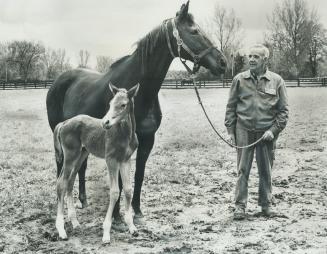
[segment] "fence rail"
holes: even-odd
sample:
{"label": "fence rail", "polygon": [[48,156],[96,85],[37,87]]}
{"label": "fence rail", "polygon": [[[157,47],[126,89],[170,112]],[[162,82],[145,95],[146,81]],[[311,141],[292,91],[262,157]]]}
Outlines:
{"label": "fence rail", "polygon": [[[26,81],[18,80],[8,81],[0,80],[0,90],[25,89],[42,89],[49,88],[53,84],[53,80],[34,80]],[[318,78],[302,78],[291,80],[285,80],[286,86],[289,87],[327,87],[327,77],[322,77]],[[186,79],[165,79],[162,85],[162,89],[183,89],[192,88],[193,86],[192,80]],[[230,79],[223,79],[219,80],[200,80],[196,81],[199,88],[221,88],[230,87],[232,80]]]}

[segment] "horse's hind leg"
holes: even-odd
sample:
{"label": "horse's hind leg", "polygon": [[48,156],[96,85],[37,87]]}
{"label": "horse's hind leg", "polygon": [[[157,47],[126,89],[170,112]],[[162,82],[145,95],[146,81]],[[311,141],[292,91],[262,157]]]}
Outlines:
{"label": "horse's hind leg", "polygon": [[118,176],[120,164],[114,159],[112,159],[106,158],[107,165],[109,173],[110,191],[110,201],[109,206],[105,219],[103,223],[103,236],[102,240],[104,244],[106,244],[110,243],[110,232],[112,224],[112,216],[114,208],[115,205],[119,197],[119,196]]}
{"label": "horse's hind leg", "polygon": [[68,218],[71,222],[73,226],[73,228],[79,227],[80,225],[77,219],[77,217],[74,203],[73,192],[73,188],[77,173],[80,168],[80,167],[84,160],[88,155],[88,154],[84,148],[80,154],[80,155],[76,161],[74,161],[74,168],[69,177],[68,181],[67,198]]}
{"label": "horse's hind leg", "polygon": [[85,183],[85,176],[87,165],[87,160],[88,158],[86,157],[81,166],[78,172],[79,180],[79,198],[81,205],[80,203],[80,208],[84,208],[87,207],[88,203],[87,202],[86,192]]}
{"label": "horse's hind leg", "polygon": [[130,175],[130,160],[127,162],[122,164],[121,168],[120,169],[121,179],[122,177],[123,188],[125,196],[125,221],[128,226],[129,230],[130,233],[135,236],[137,235],[137,230],[134,224],[133,219],[131,202],[132,200],[132,189]]}

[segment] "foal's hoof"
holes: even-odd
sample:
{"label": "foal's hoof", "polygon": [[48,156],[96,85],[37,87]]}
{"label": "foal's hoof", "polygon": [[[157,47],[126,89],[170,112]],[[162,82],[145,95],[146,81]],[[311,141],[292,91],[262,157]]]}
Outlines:
{"label": "foal's hoof", "polygon": [[110,237],[109,239],[105,238],[103,238],[102,241],[102,245],[110,245],[111,244]]}
{"label": "foal's hoof", "polygon": [[68,241],[68,239],[67,235],[60,236],[59,234],[58,239],[60,241]]}
{"label": "foal's hoof", "polygon": [[80,223],[76,220],[74,221],[72,221],[72,225],[74,230],[76,229],[80,229],[81,227]]}

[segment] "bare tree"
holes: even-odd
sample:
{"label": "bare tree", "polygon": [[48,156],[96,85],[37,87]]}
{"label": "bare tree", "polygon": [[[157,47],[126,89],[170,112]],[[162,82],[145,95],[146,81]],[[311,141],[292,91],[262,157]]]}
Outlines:
{"label": "bare tree", "polygon": [[309,49],[308,64],[311,71],[311,75],[315,77],[318,75],[318,65],[321,61],[322,63],[323,55],[326,55],[327,38],[326,34],[327,34],[326,30],[320,22],[319,17],[316,10],[312,10],[309,21],[308,26],[309,47]]}
{"label": "bare tree", "polygon": [[211,39],[215,41],[220,49],[226,56],[229,64],[228,65],[231,72],[233,71],[234,58],[241,46],[243,35],[242,23],[240,19],[236,15],[234,9],[227,9],[217,3],[214,8],[213,17],[207,20],[205,27],[206,27],[206,32]]}
{"label": "bare tree", "polygon": [[234,9],[227,10],[225,7],[216,4],[214,8],[214,13],[213,18],[211,24],[212,24],[210,29],[217,42],[219,46],[221,51],[226,52],[227,49],[235,49],[239,48],[241,42],[242,28],[242,23],[240,19],[236,15]]}
{"label": "bare tree", "polygon": [[49,79],[53,79],[66,70],[69,69],[70,63],[69,65],[69,60],[66,56],[66,52],[65,49],[61,49],[55,50],[48,48],[44,53],[42,59],[46,70],[46,78]]}
{"label": "bare tree", "polygon": [[39,42],[19,41],[14,41],[9,43],[8,47],[10,54],[8,61],[12,70],[16,70],[19,77],[26,81],[27,79],[32,77],[34,72],[40,72],[41,65],[39,64],[41,56],[44,54],[45,49],[43,45]]}
{"label": "bare tree", "polygon": [[113,62],[114,61],[113,58],[112,58],[108,56],[97,56],[96,60],[97,60],[96,70],[100,72],[101,73],[105,73],[109,70],[110,66]]}
{"label": "bare tree", "polygon": [[273,64],[278,68],[277,71],[289,77],[298,77],[305,74],[308,61],[311,65],[312,74],[316,76],[317,64],[317,58],[318,54],[324,46],[325,33],[326,33],[319,21],[316,11],[310,11],[305,0],[285,0],[281,3],[276,5],[272,13],[268,18],[269,26],[269,31],[266,39],[272,50],[275,56],[274,60],[279,62]]}
{"label": "bare tree", "polygon": [[90,53],[86,50],[81,49],[79,52],[79,62],[78,67],[83,68],[88,68],[88,63],[90,55]]}

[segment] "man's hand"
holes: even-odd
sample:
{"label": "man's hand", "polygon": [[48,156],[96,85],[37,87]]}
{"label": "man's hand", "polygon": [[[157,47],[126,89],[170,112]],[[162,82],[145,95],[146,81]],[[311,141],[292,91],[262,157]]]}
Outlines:
{"label": "man's hand", "polygon": [[236,139],[235,134],[229,134],[229,141],[232,145],[236,145]]}
{"label": "man's hand", "polygon": [[272,141],[274,138],[274,133],[273,135],[272,131],[268,130],[263,134],[263,140],[270,141]]}

